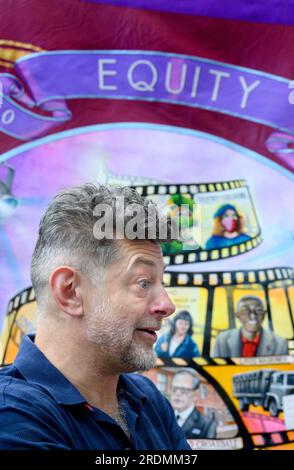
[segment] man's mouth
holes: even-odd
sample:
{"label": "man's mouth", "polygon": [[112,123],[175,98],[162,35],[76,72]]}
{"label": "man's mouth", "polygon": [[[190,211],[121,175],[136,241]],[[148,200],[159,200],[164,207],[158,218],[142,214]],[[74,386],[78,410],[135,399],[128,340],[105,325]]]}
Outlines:
{"label": "man's mouth", "polygon": [[149,341],[156,342],[157,338],[156,330],[157,331],[161,328],[155,327],[147,327],[145,328],[136,328],[136,330],[134,331],[138,332],[139,335],[149,340]]}
{"label": "man's mouth", "polygon": [[181,399],[175,398],[173,398],[173,404],[176,405],[181,404]]}

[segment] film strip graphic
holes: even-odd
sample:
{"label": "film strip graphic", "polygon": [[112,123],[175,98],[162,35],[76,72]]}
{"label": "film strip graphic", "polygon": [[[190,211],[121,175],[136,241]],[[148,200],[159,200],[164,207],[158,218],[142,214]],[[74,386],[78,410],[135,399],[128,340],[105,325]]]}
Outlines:
{"label": "film strip graphic", "polygon": [[[207,291],[207,298],[203,307],[198,305],[197,308],[203,308],[202,316],[203,320],[202,324],[198,323],[197,316],[194,325],[194,331],[204,345],[200,348],[201,357],[193,359],[196,364],[235,364],[258,363],[278,363],[286,356],[278,356],[247,358],[214,359],[210,358],[211,344],[221,330],[215,326],[213,313],[217,304],[216,295],[216,289],[223,288],[227,304],[226,312],[221,304],[220,308],[223,316],[227,315],[227,323],[229,328],[235,328],[235,316],[233,296],[236,289],[241,289],[245,287],[254,293],[256,289],[262,292],[265,300],[266,314],[269,329],[275,332],[275,325],[282,322],[285,326],[288,345],[289,355],[294,356],[294,318],[292,308],[294,301],[294,269],[287,267],[279,267],[270,269],[256,270],[246,270],[214,272],[180,272],[166,271],[163,279],[168,290],[176,288],[177,294],[180,298],[182,288],[190,287]],[[10,300],[5,319],[1,342],[2,348],[2,353],[0,357],[0,362],[7,363],[12,362],[20,344],[22,337],[34,328],[34,317],[35,309],[33,305],[30,309],[29,305],[35,301],[35,296],[33,288],[29,286]],[[272,298],[277,289],[282,300],[278,313],[272,306]],[[177,365],[186,364],[185,358],[173,358]],[[23,311],[23,306],[27,306],[27,311]]]}
{"label": "film strip graphic", "polygon": [[268,285],[274,282],[276,287],[283,287],[288,280],[287,284],[292,285],[294,281],[294,269],[289,267],[278,267],[274,268],[270,268],[257,270],[220,271],[214,272],[178,272],[166,270],[164,274],[164,280],[166,287],[185,286],[208,287],[224,286],[244,284],[253,285],[257,284]]}
{"label": "film strip graphic", "polygon": [[[267,432],[249,432],[244,423],[245,419],[256,419],[265,423],[262,428],[271,421],[275,424],[274,418],[249,411],[244,413],[237,409],[230,398],[223,389],[221,381],[215,379],[210,372],[207,372],[206,367],[218,368],[229,366],[253,366],[261,368],[270,364],[272,368],[286,366],[294,362],[294,356],[277,356],[275,357],[235,358],[224,359],[220,358],[199,357],[187,360],[179,358],[158,359],[155,370],[159,371],[166,368],[169,372],[174,369],[191,368],[196,370],[213,387],[225,404],[233,417],[238,428],[238,434],[229,438],[201,439],[189,439],[190,445],[196,449],[238,449],[242,448],[251,449],[262,449],[294,443],[294,430]],[[6,342],[4,346],[3,365],[13,362],[23,336],[32,329],[36,307],[34,289],[30,287],[25,289],[11,299],[8,306],[2,341],[6,338]],[[289,268],[277,268],[269,270],[264,270],[265,277],[263,282],[280,282],[291,279],[294,271]],[[179,276],[184,273],[167,273],[167,275],[178,276],[174,278],[169,277],[170,285],[182,285],[182,281],[178,284]],[[185,284],[195,285],[192,272],[190,277]],[[242,271],[244,279],[248,281],[249,271]],[[28,311],[23,312],[24,316],[20,318],[19,315],[25,307]],[[219,284],[224,273],[217,273],[219,277]],[[241,271],[231,273],[232,278]],[[256,271],[255,275],[261,274],[261,271]],[[209,286],[209,277],[205,281]],[[205,284],[204,276],[201,285]],[[203,273],[207,277],[211,273]],[[214,281],[210,287],[214,287]]]}
{"label": "film strip graphic", "polygon": [[209,192],[220,192],[238,188],[246,186],[246,181],[243,179],[237,179],[235,180],[227,181],[223,182],[203,183],[192,183],[170,184],[146,185],[134,186],[139,193],[143,196],[161,195],[180,194],[193,194]]}
{"label": "film strip graphic", "polygon": [[[251,434],[255,448],[263,448],[265,449],[269,447],[273,447],[282,445],[286,445],[294,442],[294,430],[287,431],[277,431],[265,433],[265,432],[261,433],[257,433]],[[266,417],[267,422],[271,419],[274,422],[274,418]],[[261,418],[265,420],[265,416]]]}
{"label": "film strip graphic", "polygon": [[200,357],[196,357],[191,359],[177,358],[174,357],[170,358],[157,358],[156,367],[195,367],[195,364],[197,367],[214,366],[226,366],[237,365],[248,366],[276,364],[294,364],[294,356],[287,355],[289,356],[266,356],[247,358],[220,358]]}
{"label": "film strip graphic", "polygon": [[16,311],[22,306],[28,303],[32,302],[36,300],[35,295],[34,289],[32,287],[28,287],[15,296],[11,299],[8,305],[7,311],[7,315],[11,315],[12,313]]}
{"label": "film strip graphic", "polygon": [[20,345],[22,339],[24,335],[34,330],[34,324],[36,308],[33,308],[20,317],[20,313],[22,308],[27,306],[28,307],[35,302],[35,293],[33,287],[28,287],[16,295],[9,301],[2,331],[0,342],[0,364],[4,365],[12,363]]}
{"label": "film strip graphic", "polygon": [[[202,450],[234,450],[242,448],[248,449],[265,449],[269,447],[282,446],[294,443],[294,429],[290,429],[286,430],[283,415],[280,414],[286,410],[282,409],[274,418],[266,408],[254,412],[255,406],[244,412],[236,406],[237,397],[233,391],[228,394],[223,387],[222,382],[219,378],[220,374],[213,375],[213,369],[222,366],[227,366],[221,376],[224,382],[233,380],[235,367],[231,367],[239,364],[238,361],[217,359],[213,361],[202,358],[196,358],[189,361],[174,358],[170,359],[159,360],[156,368],[159,374],[165,370],[167,374],[195,370],[200,378],[200,383],[206,383],[205,389],[212,387],[219,398],[227,408],[239,430],[224,438],[219,428],[219,431],[214,439],[201,439],[191,440],[191,436],[186,436],[192,448]],[[212,400],[212,394],[207,391],[203,395],[202,391],[196,399],[197,408],[203,412],[203,408],[212,408],[214,413],[222,407],[220,401]],[[292,367],[289,368],[289,362],[281,362],[275,371],[279,374],[291,374],[291,380],[293,380],[294,372]],[[256,374],[255,372],[256,368],[249,368],[255,379]],[[262,381],[260,390],[263,394],[264,388],[264,384]],[[249,395],[252,395],[251,384],[248,389]],[[274,372],[275,367],[270,367],[269,372]],[[221,419],[222,421],[227,413],[223,413]]]}
{"label": "film strip graphic", "polygon": [[[164,261],[166,265],[177,265],[189,263],[213,261],[229,258],[246,253],[257,247],[262,241],[260,228],[249,189],[244,179],[221,182],[176,184],[141,185],[133,186],[142,196],[152,199],[155,203],[166,204],[167,214],[169,205],[173,207],[179,202],[179,195],[188,198],[200,206],[199,217],[193,237],[195,242],[194,246],[184,245],[180,251],[175,253],[166,253],[163,249],[164,257]],[[236,238],[229,241],[223,237],[210,237],[214,218],[217,212],[221,212],[229,205],[235,207],[237,212],[237,206],[242,204],[242,211],[251,224],[250,236],[241,233]]]}
{"label": "film strip graphic", "polygon": [[[294,354],[294,317],[293,312],[294,292],[293,288],[294,282],[294,270],[289,267],[275,267],[277,268],[254,270],[222,271],[216,272],[182,272],[166,271],[164,275],[164,281],[167,288],[184,287],[194,287],[207,290],[206,310],[203,314],[205,321],[203,325],[197,325],[197,317],[194,326],[203,338],[202,356],[206,358],[210,356],[210,350],[211,342],[221,330],[214,326],[213,315],[216,303],[216,289],[223,288],[225,295],[227,304],[228,328],[235,328],[236,323],[233,295],[238,290],[247,289],[247,293],[252,290],[252,295],[261,291],[264,298],[268,327],[272,332],[276,329],[273,327],[282,321],[287,325],[285,336],[288,341],[289,354]],[[277,290],[281,299],[278,312],[272,306]]]}

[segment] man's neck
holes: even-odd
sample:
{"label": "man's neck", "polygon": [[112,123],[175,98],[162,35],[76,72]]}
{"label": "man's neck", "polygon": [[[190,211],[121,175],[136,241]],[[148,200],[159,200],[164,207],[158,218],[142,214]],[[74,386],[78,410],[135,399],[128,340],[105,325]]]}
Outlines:
{"label": "man's neck", "polygon": [[91,345],[84,346],[82,351],[77,343],[66,344],[58,338],[58,333],[50,338],[42,331],[37,333],[35,341],[36,345],[52,364],[79,390],[81,394],[91,406],[98,408],[111,416],[118,414],[119,410],[117,395],[117,389],[119,377],[119,373],[112,373],[105,369],[106,359],[102,357],[98,357],[91,350]]}
{"label": "man's neck", "polygon": [[190,415],[194,410],[195,409],[194,405],[191,405],[190,407],[184,410],[180,411],[175,410],[176,412],[177,420],[179,425],[182,427]]}
{"label": "man's neck", "polygon": [[260,334],[260,330],[259,330],[255,332],[249,332],[243,328],[241,329],[242,333],[243,337],[244,337],[250,341],[251,341]]}

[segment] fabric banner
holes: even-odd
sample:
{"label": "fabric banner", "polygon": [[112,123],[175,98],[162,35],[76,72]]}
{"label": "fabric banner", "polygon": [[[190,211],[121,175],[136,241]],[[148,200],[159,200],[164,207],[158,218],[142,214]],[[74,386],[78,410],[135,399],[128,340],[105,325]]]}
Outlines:
{"label": "fabric banner", "polygon": [[[213,110],[290,132],[293,125],[294,108],[291,104],[289,87],[291,83],[285,78],[206,59],[173,54],[133,51],[59,51],[35,54],[19,59],[15,64],[16,76],[21,77],[32,97],[33,101],[24,93],[24,87],[13,75],[5,74],[0,75],[3,93],[2,114],[2,131],[24,140],[40,136],[49,130],[55,121],[65,121],[69,119],[69,112],[65,103],[60,100],[79,98],[98,98],[138,100],[173,103]],[[13,97],[28,105],[51,111],[53,115],[45,126],[45,116],[38,117],[31,112],[21,108],[12,102]],[[267,106],[269,95],[271,100],[271,107]]]}
{"label": "fabric banner", "polygon": [[[186,234],[185,242],[161,246],[166,266],[165,283],[176,308],[175,313],[163,323],[155,349],[158,357],[158,368],[146,373],[171,402],[175,410],[186,392],[176,381],[179,369],[185,368],[183,381],[196,380],[199,386],[189,406],[196,406],[193,417],[210,424],[211,433],[192,426],[186,435],[194,449],[293,448],[293,366],[294,344],[293,226],[292,217],[294,150],[294,124],[293,1],[279,1],[270,6],[267,1],[214,1],[72,0],[42,2],[31,0],[5,2],[1,0],[0,46],[0,314],[1,328],[0,359],[5,365],[13,361],[24,335],[34,330],[37,310],[29,273],[31,256],[36,242],[39,221],[50,200],[62,188],[90,181],[132,186],[142,195],[159,203],[167,214],[178,217],[180,203],[188,207],[181,219]],[[241,342],[239,306],[253,296],[261,310],[258,341],[253,355]],[[266,380],[269,389],[252,402],[249,389]],[[185,341],[176,347],[172,339],[180,321],[186,328]],[[273,391],[278,383],[279,389],[274,400]]]}

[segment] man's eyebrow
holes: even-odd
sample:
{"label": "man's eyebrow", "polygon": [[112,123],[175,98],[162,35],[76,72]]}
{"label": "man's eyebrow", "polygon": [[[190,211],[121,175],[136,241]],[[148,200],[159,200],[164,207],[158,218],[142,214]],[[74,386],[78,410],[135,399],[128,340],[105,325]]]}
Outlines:
{"label": "man's eyebrow", "polygon": [[145,258],[139,257],[129,266],[130,269],[137,266],[142,264],[151,267],[156,267],[156,266],[155,262],[149,259]]}

